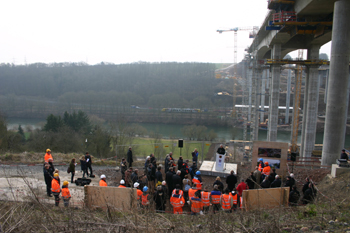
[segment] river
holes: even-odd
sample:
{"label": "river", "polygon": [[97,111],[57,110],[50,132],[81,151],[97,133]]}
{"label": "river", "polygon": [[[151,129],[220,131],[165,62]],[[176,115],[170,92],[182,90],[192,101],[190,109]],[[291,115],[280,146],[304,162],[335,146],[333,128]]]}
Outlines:
{"label": "river", "polygon": [[[181,129],[185,126],[177,124],[163,124],[143,123],[139,123],[139,125],[147,129],[148,132],[152,131],[160,133],[165,138],[173,137],[174,138],[185,138],[181,131]],[[232,139],[232,134],[234,135],[234,139],[239,140],[243,140],[243,129],[228,127],[220,127],[207,126],[208,131],[212,130],[217,133],[218,137],[217,141],[227,141]],[[16,118],[7,119],[8,129],[17,129],[20,123],[24,130],[28,126],[34,128],[40,128],[46,120],[44,119],[30,119]],[[277,140],[279,142],[290,142],[291,132],[283,131],[278,131]],[[258,140],[263,141],[267,140],[267,130],[259,130],[259,135]],[[323,144],[323,133],[316,133],[316,140],[315,144]],[[346,135],[345,144],[345,148],[350,147],[350,135]],[[302,137],[298,136],[298,143],[300,143]],[[249,138],[249,131],[246,137]]]}

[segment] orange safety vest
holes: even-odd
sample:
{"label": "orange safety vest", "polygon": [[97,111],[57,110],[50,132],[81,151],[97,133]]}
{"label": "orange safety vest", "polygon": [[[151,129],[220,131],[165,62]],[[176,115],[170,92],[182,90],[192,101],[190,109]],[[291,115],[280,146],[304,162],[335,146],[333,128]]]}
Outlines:
{"label": "orange safety vest", "polygon": [[220,202],[220,197],[222,196],[218,195],[211,195],[212,203],[213,204],[219,204]]}
{"label": "orange safety vest", "polygon": [[270,166],[266,166],[263,168],[263,172],[262,173],[267,176],[270,174],[270,170],[271,170]]}
{"label": "orange safety vest", "polygon": [[237,198],[238,194],[237,193],[234,195],[233,196],[231,192],[230,194],[233,200],[233,204],[236,205],[237,205]]}
{"label": "orange safety vest", "polygon": [[[181,190],[179,190],[179,195],[183,196],[183,191]],[[172,195],[176,195],[176,189],[174,189],[172,193]]]}
{"label": "orange safety vest", "polygon": [[125,188],[127,187],[123,185],[119,185],[118,188]]}
{"label": "orange safety vest", "polygon": [[210,206],[210,193],[208,192],[203,192],[205,191],[201,192],[201,198],[203,205],[203,206],[207,207],[205,206]]}
{"label": "orange safety vest", "polygon": [[192,179],[192,183],[195,183],[196,185],[197,190],[201,190],[202,188],[202,184],[198,179],[194,178]]}
{"label": "orange safety vest", "polygon": [[62,196],[63,198],[67,198],[67,199],[71,197],[70,192],[68,188],[62,188]]}
{"label": "orange safety vest", "polygon": [[262,166],[261,168],[261,163],[259,163],[259,168],[258,168],[260,171],[261,173],[263,170]]}
{"label": "orange safety vest", "polygon": [[51,187],[51,191],[53,192],[60,193],[61,190],[60,185],[57,179],[53,178],[55,179],[52,179]]}
{"label": "orange safety vest", "polygon": [[143,193],[140,189],[137,189],[137,200],[140,200],[140,198]]}
{"label": "orange safety vest", "polygon": [[188,195],[190,199],[191,198],[195,196],[195,192],[198,191],[192,188],[191,187],[188,191]]}
{"label": "orange safety vest", "polygon": [[101,179],[99,183],[99,186],[108,186],[106,182],[107,181],[105,181]]}
{"label": "orange safety vest", "polygon": [[196,198],[192,197],[191,200],[191,211],[194,213],[199,213],[201,211],[202,207],[202,203],[200,198]]}
{"label": "orange safety vest", "polygon": [[48,161],[50,158],[53,159],[52,155],[47,153],[46,153],[44,157],[45,162],[49,162]]}
{"label": "orange safety vest", "polygon": [[228,194],[222,194],[222,209],[227,210],[231,209],[231,199],[232,197]]}
{"label": "orange safety vest", "polygon": [[173,207],[174,214],[181,214],[183,213],[182,210],[183,205],[184,207],[185,201],[182,195],[180,195],[178,196],[180,197],[176,197],[179,195],[175,195],[177,196],[172,195],[172,197],[170,199],[170,203]]}
{"label": "orange safety vest", "polygon": [[148,198],[149,194],[144,195],[143,193],[141,197],[142,197],[142,205],[144,206],[149,205],[149,201]]}
{"label": "orange safety vest", "polygon": [[243,197],[240,197],[240,208],[243,209]]}

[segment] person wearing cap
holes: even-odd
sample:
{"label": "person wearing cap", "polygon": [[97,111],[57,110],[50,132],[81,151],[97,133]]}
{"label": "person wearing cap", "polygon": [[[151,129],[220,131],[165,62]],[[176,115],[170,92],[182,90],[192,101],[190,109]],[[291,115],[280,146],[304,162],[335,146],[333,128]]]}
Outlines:
{"label": "person wearing cap", "polygon": [[65,208],[66,207],[70,206],[69,205],[69,202],[71,197],[70,192],[68,188],[69,181],[68,183],[68,181],[64,181],[63,183],[62,190],[62,196]]}
{"label": "person wearing cap", "polygon": [[55,206],[58,206],[59,204],[59,200],[60,200],[59,196],[61,191],[59,179],[59,175],[60,174],[56,173],[55,172],[54,177],[52,180],[51,187],[51,191],[54,196],[55,200]]}
{"label": "person wearing cap", "polygon": [[200,195],[201,199],[203,208],[203,212],[209,212],[210,202],[210,192],[208,192],[208,188],[206,185],[204,188],[204,191],[201,191],[201,197]]}
{"label": "person wearing cap", "polygon": [[347,154],[346,155],[346,150],[344,149],[342,149],[342,152],[340,158],[341,159],[349,160],[349,158]]}
{"label": "person wearing cap", "polygon": [[143,192],[141,196],[141,204],[143,208],[148,208],[150,205],[150,201],[151,197],[148,192],[148,187],[146,186],[143,187]]}
{"label": "person wearing cap", "polygon": [[226,182],[228,186],[227,188],[231,191],[235,188],[237,182],[237,178],[236,175],[235,175],[233,170],[232,169],[229,176],[227,176],[226,181]]}
{"label": "person wearing cap", "polygon": [[242,179],[240,184],[238,185],[236,189],[238,193],[239,197],[240,195],[241,197],[244,190],[248,190],[249,188],[247,184],[245,183],[244,179]]}
{"label": "person wearing cap", "polygon": [[265,176],[269,176],[271,169],[268,162],[266,161],[265,160],[264,165],[265,165],[262,172],[262,178],[265,179]]}
{"label": "person wearing cap", "polygon": [[137,192],[137,199],[139,203],[141,196],[143,192],[140,190],[139,185],[141,185],[137,182],[134,183],[134,188],[138,189],[136,190]]}
{"label": "person wearing cap", "polygon": [[106,181],[106,177],[103,173],[100,178],[101,180],[99,182],[99,186],[103,186],[107,187],[108,186]]}
{"label": "person wearing cap", "polygon": [[185,201],[184,197],[180,194],[180,190],[178,189],[176,189],[174,195],[173,193],[170,199],[170,203],[173,207],[173,213],[176,214],[182,214],[183,212],[182,206],[183,207],[185,203]]}
{"label": "person wearing cap", "polygon": [[233,203],[232,207],[232,210],[235,211],[240,207],[240,197],[237,192],[235,187],[230,194],[232,198],[232,202],[233,200],[232,205]]}
{"label": "person wearing cap", "polygon": [[51,154],[51,150],[50,149],[46,149],[46,153],[44,157],[45,162],[49,162],[50,157],[53,161],[53,158]]}
{"label": "person wearing cap", "polygon": [[132,167],[133,159],[132,149],[130,146],[129,149],[127,153],[127,161],[129,165],[129,167]]}
{"label": "person wearing cap", "polygon": [[192,183],[195,183],[197,188],[197,190],[201,190],[202,188],[202,183],[203,185],[200,171],[196,171],[195,175],[192,180]]}
{"label": "person wearing cap", "polygon": [[263,172],[263,169],[265,166],[262,158],[259,158],[259,171],[262,172]]}
{"label": "person wearing cap", "polygon": [[50,169],[50,164],[46,163],[44,165],[44,177],[46,185],[47,196],[52,197],[51,190],[51,186],[53,177],[52,177]]}
{"label": "person wearing cap", "polygon": [[215,214],[215,212],[220,210],[220,205],[221,197],[222,193],[219,191],[218,186],[219,185],[214,185],[214,189],[215,190],[211,191],[210,197],[211,199],[211,203],[213,207],[213,211]]}
{"label": "person wearing cap", "polygon": [[122,179],[120,182],[120,186],[119,184],[118,188],[126,188],[125,183],[126,182]]}

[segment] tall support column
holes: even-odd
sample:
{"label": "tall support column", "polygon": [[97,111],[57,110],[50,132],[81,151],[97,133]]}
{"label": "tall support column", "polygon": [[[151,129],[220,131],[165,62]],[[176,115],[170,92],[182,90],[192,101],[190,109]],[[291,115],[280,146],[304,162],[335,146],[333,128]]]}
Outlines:
{"label": "tall support column", "polygon": [[260,122],[263,123],[264,121],[265,102],[265,95],[266,81],[267,75],[266,70],[264,71],[262,71],[261,89],[261,109],[262,111],[260,113]]}
{"label": "tall support column", "polygon": [[[318,74],[318,65],[314,66],[309,66],[307,69],[307,86],[305,91],[306,95],[304,96],[304,100],[306,100],[306,109],[304,106],[304,111],[303,124],[304,122],[303,129],[304,131],[302,136],[303,144],[301,154],[301,156],[306,157],[311,157],[315,142],[316,132],[317,115],[318,103],[318,82],[319,79]],[[308,60],[319,60],[319,50],[320,46],[316,45],[308,49]]]}
{"label": "tall support column", "polygon": [[[268,141],[276,141],[277,139],[277,133],[278,115],[280,84],[280,77],[281,69],[280,65],[272,65],[271,67],[272,79],[270,85],[269,111],[268,134]],[[281,59],[281,44],[274,44],[272,50],[272,59]]]}
{"label": "tall support column", "polygon": [[324,134],[322,157],[322,165],[330,165],[335,162],[338,157],[339,159],[339,154],[344,145],[345,119],[347,108],[348,95],[346,96],[348,92],[349,72],[350,40],[350,0],[340,0],[335,2],[333,18],[332,43],[330,65],[330,72],[328,86],[325,127]]}
{"label": "tall support column", "polygon": [[262,79],[261,74],[262,76],[261,68],[259,67],[257,67],[255,71],[256,85],[256,91],[255,96],[256,94],[255,100],[256,98],[255,104],[255,108],[254,110],[256,111],[255,116],[255,122],[254,120],[255,126],[254,140],[258,140],[259,130],[259,112],[260,106],[259,108],[260,103],[260,99],[261,93],[260,94],[261,86],[261,81]]}
{"label": "tall support column", "polygon": [[[291,84],[291,69],[288,69],[287,87],[286,100],[286,105],[285,120],[285,124],[289,124],[289,114],[290,100]],[[291,66],[288,67],[291,68]]]}
{"label": "tall support column", "polygon": [[251,120],[252,103],[252,82],[253,70],[251,69],[249,69],[250,66],[251,68],[251,64],[249,61],[248,66],[249,66],[248,68],[248,90],[249,94],[248,99],[248,122],[252,121]]}

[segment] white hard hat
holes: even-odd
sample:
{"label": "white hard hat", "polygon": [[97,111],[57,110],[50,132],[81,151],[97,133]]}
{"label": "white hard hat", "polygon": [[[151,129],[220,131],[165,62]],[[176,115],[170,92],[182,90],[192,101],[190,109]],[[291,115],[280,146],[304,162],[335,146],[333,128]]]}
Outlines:
{"label": "white hard hat", "polygon": [[103,173],[100,178],[102,178],[100,179],[106,178],[106,177]]}
{"label": "white hard hat", "polygon": [[139,187],[139,183],[137,182],[134,183],[134,188],[135,188]]}
{"label": "white hard hat", "polygon": [[162,181],[162,185],[166,185],[166,181]]}
{"label": "white hard hat", "polygon": [[294,178],[294,174],[292,172],[290,175],[291,178]]}
{"label": "white hard hat", "polygon": [[125,184],[125,181],[122,179],[120,182],[120,184]]}

